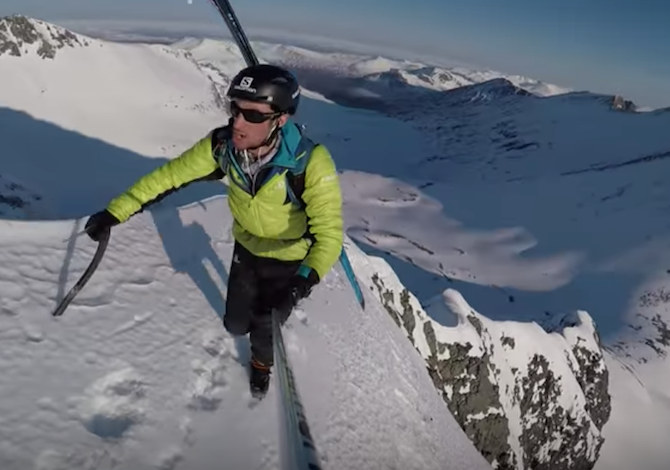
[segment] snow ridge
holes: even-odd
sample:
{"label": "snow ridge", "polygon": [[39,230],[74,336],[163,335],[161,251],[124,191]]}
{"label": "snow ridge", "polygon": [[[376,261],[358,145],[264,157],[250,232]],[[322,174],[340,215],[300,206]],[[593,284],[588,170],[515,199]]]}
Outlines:
{"label": "snow ridge", "polygon": [[494,321],[475,311],[456,290],[450,289],[424,309],[415,297],[401,283],[393,271],[382,258],[371,257],[366,263],[353,266],[368,288],[376,294],[397,326],[401,329],[424,359],[435,386],[465,432],[491,464],[498,469],[516,469],[591,468],[597,460],[604,441],[601,431],[611,412],[608,375],[599,338],[592,320],[586,312],[578,311],[553,320],[548,325],[510,321]]}
{"label": "snow ridge", "polygon": [[[298,71],[309,70],[322,70],[339,76],[370,81],[385,82],[393,87],[402,84],[434,91],[446,91],[464,86],[485,82],[497,78],[505,78],[519,87],[539,96],[547,96],[568,93],[570,89],[519,75],[510,75],[491,70],[473,70],[460,67],[442,67],[409,60],[397,60],[379,56],[370,56],[337,52],[316,52],[299,46],[280,45],[263,42],[254,42],[261,56],[275,63],[280,63]],[[221,40],[216,42],[233,45],[232,41]]]}

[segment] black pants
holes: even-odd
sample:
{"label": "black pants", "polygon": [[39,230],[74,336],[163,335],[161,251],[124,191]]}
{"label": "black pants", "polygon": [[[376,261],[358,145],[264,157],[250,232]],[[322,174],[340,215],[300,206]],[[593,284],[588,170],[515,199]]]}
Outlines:
{"label": "black pants", "polygon": [[228,283],[226,303],[226,310],[223,322],[227,331],[236,336],[250,334],[251,351],[254,358],[269,367],[273,364],[272,322],[271,312],[273,300],[278,292],[286,288],[292,277],[296,273],[301,261],[283,261],[275,259],[258,257],[252,254],[238,243],[235,244]]}

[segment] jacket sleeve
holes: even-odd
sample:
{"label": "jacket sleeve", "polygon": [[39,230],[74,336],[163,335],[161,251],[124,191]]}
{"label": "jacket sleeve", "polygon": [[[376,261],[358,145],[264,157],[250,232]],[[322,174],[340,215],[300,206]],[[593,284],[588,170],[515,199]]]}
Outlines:
{"label": "jacket sleeve", "polygon": [[320,281],[338,260],[343,244],[343,232],[342,201],[341,190],[336,167],[329,151],[322,145],[316,145],[305,170],[305,186],[302,198],[306,206],[306,212],[310,228],[309,231],[315,241],[303,262],[300,272],[303,276],[308,276],[309,268],[314,269]]}
{"label": "jacket sleeve", "polygon": [[141,178],[122,194],[112,200],[107,206],[107,210],[121,222],[125,222],[129,218],[149,204],[155,202],[162,197],[196,180],[207,179],[211,176],[223,177],[224,174],[214,175],[221,170],[213,155],[212,144],[213,133],[210,133],[180,155],[164,164]]}

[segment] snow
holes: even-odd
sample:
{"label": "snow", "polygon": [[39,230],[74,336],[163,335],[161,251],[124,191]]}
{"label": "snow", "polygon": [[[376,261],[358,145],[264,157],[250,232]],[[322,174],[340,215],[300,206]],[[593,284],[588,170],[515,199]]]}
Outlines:
{"label": "snow", "polygon": [[524,290],[535,291],[549,290],[563,285],[569,278],[569,274],[576,261],[575,256],[570,253],[541,259],[525,259],[519,255],[535,243],[529,233],[519,228],[491,230],[474,230],[444,215],[440,202],[406,183],[396,180],[374,175],[349,173],[345,176],[348,184],[356,188],[358,197],[347,200],[349,234],[356,239],[371,245],[380,250],[397,254],[426,270],[484,285],[512,286]]}
{"label": "snow", "polygon": [[[0,206],[0,306],[4,374],[0,385],[18,398],[0,402],[0,458],[30,459],[3,463],[3,468],[205,468],[208,463],[236,457],[235,468],[275,468],[279,459],[274,388],[267,400],[251,408],[241,365],[246,351],[220,328],[231,241],[223,186],[207,182],[170,197],[156,210],[116,229],[103,265],[63,318],[55,321],[47,314],[85,268],[95,248],[87,239],[70,240],[86,217],[141,175],[173,156],[227,118],[211,91],[220,90],[242,65],[241,55],[227,42],[188,38],[172,47],[88,40],[89,46],[59,49],[53,62],[27,54],[21,57],[0,56],[0,128],[7,151],[1,161],[0,182],[19,182],[23,207]],[[484,100],[463,102],[443,92],[480,84],[502,74],[335,53],[319,53],[289,46],[254,43],[263,58],[355,77],[396,74],[408,84],[434,93],[389,118],[367,110],[342,108],[318,90],[306,90],[299,118],[314,137],[328,144],[341,170],[352,264],[370,292],[376,272],[397,292],[407,286],[415,315],[430,322],[440,343],[472,342],[474,356],[490,348],[501,375],[488,378],[512,387],[511,368],[526,368],[532,353],[543,352],[553,371],[569,384],[555,402],[579,411],[585,402],[569,366],[576,343],[598,350],[594,328],[604,340],[613,406],[597,468],[661,468],[670,456],[663,437],[670,430],[666,351],[667,293],[667,186],[664,177],[668,112],[621,113],[610,110],[607,97],[568,90],[524,77],[504,77],[538,97],[491,98],[491,89],[474,88]],[[290,324],[286,337],[313,432],[327,468],[352,468],[364,460],[368,468],[404,468],[486,467],[424,373],[430,345],[417,324],[413,345],[370,293],[366,313],[358,311],[351,290],[338,267]],[[519,407],[505,402],[469,416],[470,421],[504,411],[510,422],[510,444],[519,455]],[[548,333],[540,327],[567,313],[575,325]],[[462,319],[469,314],[484,322],[488,340]],[[522,347],[510,350],[500,338],[505,334]],[[562,443],[545,442],[542,453]],[[450,74],[457,82],[435,80]]]}
{"label": "snow", "polygon": [[669,395],[667,391],[668,295],[667,179],[665,175],[670,142],[667,137],[668,111],[637,113],[613,112],[606,97],[593,94],[573,94],[542,98],[513,98],[464,104],[434,97],[413,104],[401,118],[423,133],[434,147],[426,152],[414,152],[403,172],[387,171],[404,182],[387,184],[386,196],[397,187],[414,195],[413,210],[372,210],[372,198],[360,200],[361,213],[350,212],[349,234],[376,253],[384,253],[401,280],[422,301],[449,287],[458,290],[478,312],[484,312],[489,319],[543,321],[543,317],[583,309],[594,319],[606,346],[605,359],[611,374],[612,415],[604,430],[605,443],[596,470],[615,468],[661,468],[670,456],[660,436],[667,435]]}
{"label": "snow", "polygon": [[[333,77],[362,78],[366,79],[368,86],[372,80],[390,87],[398,83],[431,91],[445,91],[468,85],[476,84],[503,77],[520,87],[540,96],[551,96],[567,93],[571,89],[517,75],[509,75],[493,70],[474,70],[461,67],[444,67],[428,65],[416,61],[391,59],[386,57],[339,52],[321,52],[294,45],[275,44],[262,41],[254,41],[253,46],[261,60],[274,63],[279,63],[294,69],[300,76],[307,71],[312,72],[321,72],[326,83],[332,81]],[[193,38],[185,38],[172,44],[175,48],[188,51],[200,64],[210,64],[224,70],[240,68],[244,65],[242,57],[234,42],[227,40],[220,40]]]}
{"label": "snow", "polygon": [[[167,206],[150,214],[142,214],[115,230],[106,255],[93,279],[62,318],[53,320],[48,312],[87,265],[96,246],[85,237],[71,244],[64,242],[80,229],[76,221],[38,222],[2,221],[0,230],[3,328],[0,333],[4,347],[2,387],[11,399],[0,402],[2,421],[2,467],[13,469],[38,465],[42,468],[203,468],[223,458],[235,468],[276,468],[278,430],[274,387],[264,401],[256,405],[248,394],[242,362],[248,360],[246,343],[239,344],[222,329],[220,320],[231,251],[230,220],[224,198],[216,197],[181,209]],[[303,306],[303,312],[292,319],[285,335],[294,369],[316,440],[327,468],[394,468],[434,468],[439,463],[450,462],[446,468],[486,468],[435,393],[408,341],[374,302],[362,313],[341,270],[334,271]]]}
{"label": "snow", "polygon": [[[458,290],[476,310],[495,320],[538,321],[561,312],[588,311],[605,343],[605,359],[611,375],[612,415],[604,430],[605,442],[597,469],[660,465],[670,457],[660,436],[666,435],[670,422],[662,417],[668,408],[666,349],[667,297],[667,217],[667,178],[663,178],[669,144],[665,130],[669,123],[667,110],[640,110],[636,113],[613,112],[610,97],[591,93],[579,93],[519,76],[504,76],[510,83],[530,91],[542,98],[496,100],[464,104],[428,94],[424,102],[415,101],[399,116],[420,133],[416,135],[380,124],[373,128],[353,125],[353,113],[346,115],[353,132],[366,133],[378,148],[359,152],[345,143],[333,142],[343,167],[353,170],[345,173],[348,233],[365,247],[365,251],[383,256],[400,276],[402,282],[426,304],[429,298],[449,287]],[[405,80],[423,65],[348,57],[339,62],[330,54],[310,54],[306,59],[295,52],[283,62],[302,67],[333,69],[339,74],[352,73],[350,64],[370,64],[362,73],[379,74],[398,69]],[[313,129],[330,129],[318,136],[324,139],[348,135],[342,120],[334,127],[328,110],[317,106],[309,116]],[[480,83],[501,76],[495,72],[448,68],[450,74],[468,78],[458,86]],[[397,149],[384,151],[390,135]],[[430,89],[430,82],[412,82]],[[280,48],[272,59],[282,60]],[[629,427],[637,430],[632,440]]]}
{"label": "snow", "polygon": [[[540,96],[551,96],[567,93],[571,89],[517,75],[510,75],[492,70],[474,70],[461,67],[444,67],[428,65],[416,61],[391,59],[386,57],[337,52],[318,52],[296,46],[279,45],[258,41],[253,45],[265,60],[290,66],[298,70],[307,69],[318,69],[344,76],[373,78],[387,76],[393,74],[409,85],[436,91],[444,91],[467,85],[483,82],[502,77],[527,90]],[[197,57],[203,57],[207,55],[206,51],[211,47],[206,42],[202,45],[191,44],[188,48]],[[220,47],[233,48],[233,43],[226,41],[215,41]],[[219,55],[216,60],[222,60]]]}
{"label": "snow", "polygon": [[612,350],[608,355],[608,366],[613,384],[612,391],[614,407],[610,423],[605,429],[606,443],[610,442],[595,468],[597,470],[606,470],[614,468],[631,468],[636,465],[651,470],[661,470],[667,468],[668,457],[667,437],[670,432],[670,422],[664,418],[668,408],[667,383],[668,369],[667,362],[654,364],[649,367],[628,363]]}
{"label": "snow", "polygon": [[[204,182],[115,228],[107,251],[96,273],[62,317],[54,318],[50,313],[87,266],[97,246],[81,233],[86,215],[105,206],[108,198],[227,118],[218,110],[207,75],[192,60],[162,47],[92,42],[93,46],[59,50],[53,62],[31,57],[0,57],[0,73],[11,78],[0,91],[0,128],[5,148],[1,171],[6,180],[20,181],[50,204],[37,216],[16,210],[0,219],[0,336],[3,347],[0,383],[6,398],[0,402],[0,466],[4,469],[206,469],[225,461],[230,468],[278,469],[281,451],[276,382],[260,404],[249,396],[244,364],[248,359],[248,343],[228,336],[221,324],[232,243],[224,185]],[[459,469],[490,468],[454,420],[425,371],[425,363],[375,299],[368,294],[366,311],[361,311],[341,267],[337,266],[289,321],[285,334],[289,355],[324,469],[368,468]],[[352,250],[352,261],[359,265],[369,262],[366,255]],[[362,111],[358,123],[374,118]],[[334,106],[317,100],[318,106]]]}
{"label": "snow", "polygon": [[[63,127],[128,148],[132,148],[150,155],[174,153],[174,145],[186,145],[201,128],[202,118],[213,124],[220,116],[220,112],[211,99],[211,83],[195,62],[184,60],[184,53],[166,46],[116,43],[91,39],[88,46],[64,48],[57,51],[57,60],[45,60],[32,53],[21,57],[4,56],[0,63],[0,74],[4,77],[0,100],[5,107],[24,111],[41,120],[58,123]],[[85,113],[71,103],[74,93],[81,102],[90,102],[90,111]],[[159,112],[161,116],[161,126],[168,126],[173,132],[159,131],[155,120]],[[118,122],[118,115],[133,116],[132,120]],[[136,133],[138,124],[144,128],[141,134]]]}
{"label": "snow", "polygon": [[[552,458],[547,448],[557,449],[568,468],[580,465],[575,461],[581,457],[593,462],[597,459],[595,436],[599,436],[595,418],[587,414],[593,404],[601,405],[597,387],[601,384],[604,365],[598,359],[600,349],[595,326],[586,312],[578,312],[542,326],[536,323],[512,321],[493,321],[478,312],[454,289],[446,289],[442,295],[423,305],[409,292],[408,299],[386,301],[384,305],[402,313],[402,324],[416,349],[432,364],[433,360],[455,361],[456,365],[444,372],[437,372],[445,382],[441,389],[458,410],[468,415],[460,417],[472,433],[478,432],[476,422],[481,421],[484,428],[494,427],[496,419],[486,421],[492,414],[507,423],[509,433],[507,443],[514,455],[506,458],[521,463],[525,459],[545,462]],[[380,282],[384,285],[379,297],[385,298],[387,292],[398,293],[405,287],[382,258],[373,258],[361,264],[352,263],[355,270],[371,290],[376,290]],[[539,430],[557,423],[564,428],[552,439],[547,440],[529,456],[527,441],[545,438]],[[579,444],[586,448],[574,456],[566,437],[580,435]],[[468,363],[467,358],[450,356],[461,354],[456,346],[460,346],[466,355],[478,361]],[[479,396],[470,403],[460,398],[469,395]],[[482,401],[497,404],[482,410]],[[376,282],[375,273],[384,280]],[[459,384],[457,390],[449,381]],[[492,388],[489,393],[485,392],[490,383]],[[406,318],[409,311],[414,318]],[[458,373],[456,377],[446,376]]]}
{"label": "snow", "polygon": [[489,319],[542,321],[544,315],[585,309],[595,321],[607,348],[605,355],[610,374],[613,414],[604,431],[605,442],[597,468],[662,468],[669,457],[667,447],[658,436],[667,435],[669,395],[667,391],[668,293],[667,180],[664,176],[670,142],[667,137],[668,112],[624,113],[611,111],[607,97],[591,94],[571,94],[540,99],[519,97],[475,103],[430,97],[413,105],[402,118],[429,139],[434,149],[407,155],[405,172],[387,171],[404,182],[382,182],[382,177],[358,184],[371,196],[410,194],[412,201],[401,209],[376,204],[374,197],[362,198],[350,213],[349,234],[376,253],[384,253],[404,284],[423,300],[448,287],[458,290],[478,312],[484,312]]}

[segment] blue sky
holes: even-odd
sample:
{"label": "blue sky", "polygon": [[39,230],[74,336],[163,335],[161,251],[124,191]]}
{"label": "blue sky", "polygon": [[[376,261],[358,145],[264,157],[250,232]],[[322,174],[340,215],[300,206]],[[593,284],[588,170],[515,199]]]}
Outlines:
{"label": "blue sky", "polygon": [[[621,94],[643,106],[670,106],[670,26],[670,0],[602,0],[546,2],[529,0],[411,0],[334,0],[231,0],[251,39],[262,33],[286,39],[298,35],[350,41],[369,51],[403,57],[420,56],[444,63],[457,62],[527,76],[573,88]],[[51,21],[79,20],[79,24],[95,25],[104,20],[105,26],[127,24],[141,30],[149,27],[193,34],[201,33],[225,32],[225,26],[208,0],[137,0],[1,0],[0,15],[20,13]]]}

